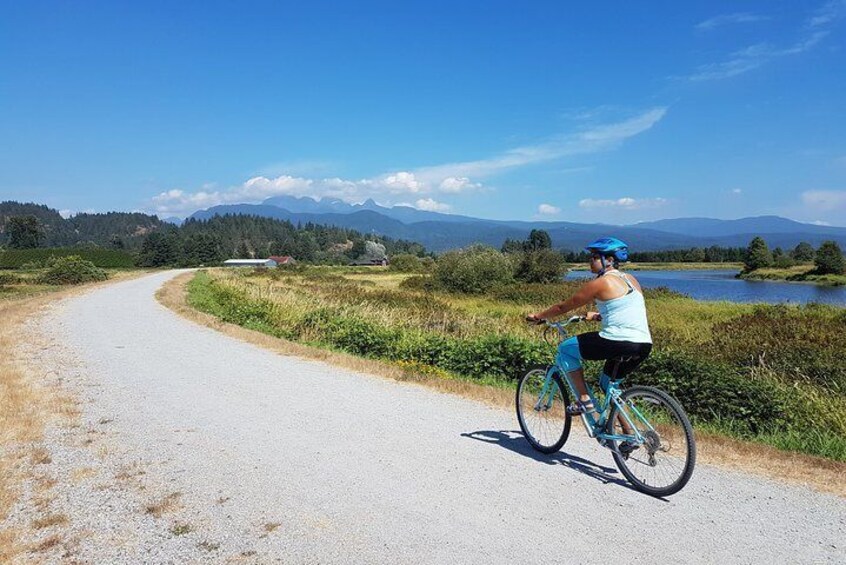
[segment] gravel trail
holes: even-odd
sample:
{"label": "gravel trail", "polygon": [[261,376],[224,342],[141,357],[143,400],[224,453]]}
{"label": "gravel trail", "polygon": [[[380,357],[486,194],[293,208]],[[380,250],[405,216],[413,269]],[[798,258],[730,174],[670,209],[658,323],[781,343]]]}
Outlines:
{"label": "gravel trail", "polygon": [[112,285],[57,304],[38,326],[56,345],[41,354],[44,364],[82,398],[83,428],[50,432],[55,473],[76,478],[59,489],[55,509],[68,515],[73,542],[66,550],[76,560],[94,562],[478,563],[605,562],[610,559],[662,563],[846,563],[846,500],[746,474],[699,465],[687,488],[664,502],[629,489],[606,451],[597,447],[576,424],[565,452],[546,457],[531,451],[519,434],[514,414],[428,389],[266,351],[182,319],[156,302],[154,292],[176,272],[167,272]]}

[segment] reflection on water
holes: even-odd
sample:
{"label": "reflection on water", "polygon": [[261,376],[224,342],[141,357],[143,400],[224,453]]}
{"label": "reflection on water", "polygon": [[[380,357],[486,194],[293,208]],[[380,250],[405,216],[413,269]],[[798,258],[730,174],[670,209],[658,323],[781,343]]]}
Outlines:
{"label": "reflection on water", "polygon": [[[795,303],[805,303],[814,302],[846,306],[846,287],[826,287],[808,284],[764,281],[747,281],[734,278],[737,271],[727,270],[691,270],[659,271],[640,270],[632,272],[644,288],[663,286],[701,300],[724,300],[736,302]],[[571,279],[588,278],[595,276],[586,271],[571,271],[566,278]]]}

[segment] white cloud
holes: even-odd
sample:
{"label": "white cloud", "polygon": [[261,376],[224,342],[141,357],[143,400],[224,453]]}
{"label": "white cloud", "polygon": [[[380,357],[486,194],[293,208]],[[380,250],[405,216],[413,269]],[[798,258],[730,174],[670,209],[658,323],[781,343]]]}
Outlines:
{"label": "white cloud", "polygon": [[816,28],[826,26],[843,17],[846,12],[846,0],[831,0],[822,6],[810,17],[806,23],[806,27],[811,28]]}
{"label": "white cloud", "polygon": [[731,193],[735,195],[739,195],[743,193],[742,189],[738,188],[733,188],[735,189],[732,189]]}
{"label": "white cloud", "polygon": [[61,210],[59,210],[59,213],[62,218],[67,219],[77,214],[77,212],[73,210],[65,209]]}
{"label": "white cloud", "polygon": [[538,206],[538,214],[543,215],[556,215],[561,212],[561,208],[549,204],[543,203]]}
{"label": "white cloud", "polygon": [[[806,21],[800,33],[800,37],[793,45],[786,47],[779,47],[765,42],[752,45],[731,54],[727,60],[717,63],[712,63],[699,66],[687,79],[696,82],[725,79],[740,75],[760,67],[772,61],[785,57],[800,54],[810,50],[822,41],[830,33],[830,29],[835,22],[846,14],[846,0],[832,0],[817,10]],[[732,16],[744,16],[747,14],[735,14]],[[700,26],[712,20],[706,20]]]}
{"label": "white cloud", "polygon": [[466,177],[446,177],[439,185],[440,191],[446,193],[458,193],[470,190],[481,188],[481,184],[472,182]]}
{"label": "white cloud", "polygon": [[392,201],[392,196],[409,195],[420,196],[420,201],[427,202],[431,194],[456,194],[483,189],[481,180],[513,169],[561,159],[568,157],[612,150],[628,139],[649,130],[665,116],[667,109],[659,106],[627,120],[614,123],[584,127],[578,131],[536,144],[514,148],[486,159],[451,163],[405,171],[393,171],[370,178],[355,180],[336,178],[308,178],[285,174],[274,177],[258,176],[248,179],[244,184],[217,191],[213,185],[206,185],[196,193],[177,189],[168,190],[152,197],[152,210],[159,214],[188,214],[196,210],[222,204],[243,203],[258,203],[269,197],[282,195],[338,198],[348,202],[360,202],[368,198]]}
{"label": "white cloud", "polygon": [[415,203],[415,207],[421,210],[436,212],[446,212],[450,210],[451,206],[447,204],[435,201],[436,200],[429,198],[424,199],[418,199]]}
{"label": "white cloud", "polygon": [[846,210],[846,191],[826,190],[813,190],[802,192],[801,197],[802,201],[805,206],[812,211],[817,212],[827,212],[836,211],[842,209]]}
{"label": "white cloud", "polygon": [[624,197],[616,199],[583,199],[579,201],[579,206],[586,209],[605,208],[613,208],[631,210],[635,210],[647,208],[654,208],[666,205],[669,201],[664,198],[639,199],[628,197]]}
{"label": "white cloud", "polygon": [[779,48],[767,43],[761,43],[753,45],[732,53],[729,59],[723,62],[703,65],[699,67],[695,73],[688,77],[691,81],[697,82],[730,78],[758,68],[769,62],[779,58],[802,53],[812,48],[828,35],[829,31],[817,31],[790,47],[784,48]]}
{"label": "white cloud", "polygon": [[745,12],[743,13],[736,13],[720,15],[701,22],[695,26],[697,30],[704,31],[709,31],[718,27],[733,24],[752,23],[769,20],[769,17]]}

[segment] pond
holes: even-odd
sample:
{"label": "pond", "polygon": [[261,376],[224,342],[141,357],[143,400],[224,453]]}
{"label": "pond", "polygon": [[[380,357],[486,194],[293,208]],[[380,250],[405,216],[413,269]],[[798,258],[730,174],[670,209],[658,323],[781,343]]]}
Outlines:
{"label": "pond", "polygon": [[[826,287],[809,284],[766,281],[748,281],[735,278],[737,271],[724,269],[715,270],[644,270],[632,271],[643,287],[648,288],[663,286],[701,300],[723,300],[736,302],[793,303],[803,304],[814,302],[846,306],[846,287]],[[570,271],[565,278],[572,280],[595,276],[587,271]]]}

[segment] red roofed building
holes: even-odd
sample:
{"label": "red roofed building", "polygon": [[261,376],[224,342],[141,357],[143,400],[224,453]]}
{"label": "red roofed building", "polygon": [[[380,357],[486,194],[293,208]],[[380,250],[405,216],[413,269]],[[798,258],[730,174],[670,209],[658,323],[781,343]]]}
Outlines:
{"label": "red roofed building", "polygon": [[277,265],[281,266],[282,265],[292,265],[296,263],[295,259],[290,256],[272,256],[268,258],[275,261],[276,261]]}

